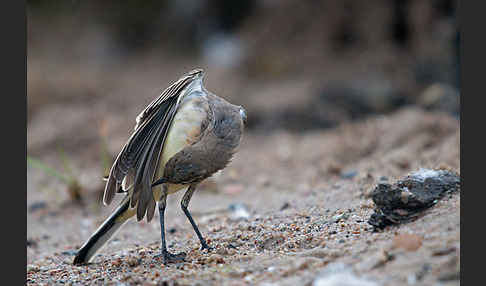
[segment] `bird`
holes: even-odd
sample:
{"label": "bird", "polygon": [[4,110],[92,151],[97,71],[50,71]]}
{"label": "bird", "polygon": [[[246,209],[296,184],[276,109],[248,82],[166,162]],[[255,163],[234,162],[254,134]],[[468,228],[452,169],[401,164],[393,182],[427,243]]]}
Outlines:
{"label": "bird", "polygon": [[161,233],[161,250],[159,255],[164,264],[184,261],[186,254],[183,252],[175,254],[169,252],[166,245],[164,219],[167,195],[186,189],[181,202],[181,208],[192,226],[201,244],[201,250],[212,250],[200,232],[188,208],[189,202],[199,183],[226,167],[239,148],[247,118],[246,110],[241,106],[232,104],[206,89],[203,82],[205,70],[197,68],[182,76],[170,85],[137,116],[134,130],[116,158],[107,177],[103,198],[104,205],[109,205],[118,193],[126,194],[112,213],[78,250],[73,261],[74,266],[89,263],[97,252],[109,241],[125,222],[135,216],[138,222],[145,217],[149,223],[154,216],[156,204],[158,208]]}

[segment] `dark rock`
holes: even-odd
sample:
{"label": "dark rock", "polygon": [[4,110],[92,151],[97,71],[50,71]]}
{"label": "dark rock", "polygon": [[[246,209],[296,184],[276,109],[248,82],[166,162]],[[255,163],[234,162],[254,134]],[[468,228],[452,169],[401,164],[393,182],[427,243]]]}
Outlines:
{"label": "dark rock", "polygon": [[351,179],[355,177],[358,173],[356,170],[347,170],[349,171],[345,171],[340,174],[340,177],[344,179]]}
{"label": "dark rock", "polygon": [[35,202],[31,204],[30,205],[28,208],[29,213],[32,213],[38,210],[39,210],[47,208],[47,203],[43,201],[39,201],[41,202]]}
{"label": "dark rock", "polygon": [[32,239],[27,239],[26,243],[27,245],[27,247],[35,247],[33,248],[37,247],[37,241],[36,241]]}
{"label": "dark rock", "polygon": [[384,176],[382,176],[378,179],[381,181],[386,182],[389,180],[388,177]]}
{"label": "dark rock", "polygon": [[280,209],[280,210],[284,210],[289,208],[290,206],[291,205],[287,202],[285,202]]}
{"label": "dark rock", "polygon": [[447,248],[442,248],[435,250],[432,252],[432,256],[441,256],[446,255],[452,253],[456,251],[456,248],[454,247],[445,247]]}
{"label": "dark rock", "polygon": [[377,229],[382,229],[389,225],[397,224],[411,221],[416,218],[424,211],[434,205],[446,194],[454,193],[460,190],[460,177],[456,174],[450,171],[442,170],[420,169],[394,184],[380,182],[371,193],[372,199],[376,206],[375,211],[367,222]]}

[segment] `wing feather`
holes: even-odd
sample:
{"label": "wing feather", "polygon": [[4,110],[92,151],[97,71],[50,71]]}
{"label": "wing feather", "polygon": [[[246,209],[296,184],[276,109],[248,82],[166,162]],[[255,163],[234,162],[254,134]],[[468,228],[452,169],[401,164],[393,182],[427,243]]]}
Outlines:
{"label": "wing feather", "polygon": [[193,80],[199,77],[203,72],[200,68],[188,73],[171,85],[158,97],[153,101],[137,116],[136,121],[135,129],[131,136],[118,155],[112,166],[105,188],[103,201],[105,205],[110,204],[125,178],[128,174],[132,183],[130,192],[131,196],[131,207],[137,206],[137,220],[141,220],[146,213],[149,220],[153,217],[155,205],[151,187],[159,162],[160,155],[171,123],[174,117],[181,99],[184,96],[183,91]]}

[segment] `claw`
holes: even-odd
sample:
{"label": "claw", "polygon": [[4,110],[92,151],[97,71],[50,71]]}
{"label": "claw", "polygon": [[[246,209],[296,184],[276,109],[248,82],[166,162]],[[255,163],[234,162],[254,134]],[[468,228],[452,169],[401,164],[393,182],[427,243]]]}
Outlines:
{"label": "claw", "polygon": [[207,249],[208,252],[210,252],[215,249],[212,247],[211,247],[205,243],[203,244],[202,244],[200,249],[201,251],[205,249]]}
{"label": "claw", "polygon": [[166,265],[170,263],[184,262],[185,260],[186,254],[185,252],[181,252],[176,254],[173,254],[167,251],[168,252],[163,252],[155,256],[157,258],[161,258],[164,265]]}

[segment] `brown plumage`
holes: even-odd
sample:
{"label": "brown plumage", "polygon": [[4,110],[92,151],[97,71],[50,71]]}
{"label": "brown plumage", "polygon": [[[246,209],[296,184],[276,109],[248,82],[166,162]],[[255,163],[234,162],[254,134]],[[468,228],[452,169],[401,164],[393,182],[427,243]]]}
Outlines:
{"label": "brown plumage", "polygon": [[78,252],[74,264],[86,263],[94,254],[113,234],[126,220],[136,214],[138,222],[146,215],[149,222],[152,218],[158,201],[162,236],[162,257],[165,262],[169,262],[179,257],[167,252],[165,245],[164,218],[165,204],[167,195],[187,187],[188,189],[181,204],[183,210],[196,231],[203,247],[209,249],[187,209],[191,197],[198,183],[225,167],[230,161],[240,142],[247,114],[243,108],[232,104],[206,90],[203,85],[204,72],[200,69],[196,69],[183,76],[169,87],[143,110],[137,118],[134,132],[118,155],[110,171],[105,188],[103,201],[106,206],[111,203],[116,193],[123,192],[128,193],[115,212],[93,235]]}

